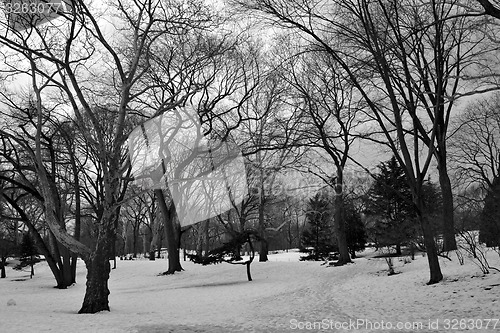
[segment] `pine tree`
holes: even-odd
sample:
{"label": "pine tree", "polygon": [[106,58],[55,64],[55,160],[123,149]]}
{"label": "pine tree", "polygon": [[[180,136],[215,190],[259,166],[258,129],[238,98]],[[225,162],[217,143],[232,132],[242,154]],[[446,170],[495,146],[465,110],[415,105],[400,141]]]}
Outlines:
{"label": "pine tree", "polygon": [[370,226],[370,234],[378,247],[389,246],[395,245],[398,254],[401,254],[401,245],[410,241],[415,237],[417,226],[415,220],[416,213],[412,203],[412,196],[410,188],[406,180],[406,176],[404,170],[398,163],[394,155],[388,162],[382,162],[379,166],[379,174],[375,176],[375,181],[370,189],[367,202],[367,214],[375,217],[374,224]]}
{"label": "pine tree", "polygon": [[480,217],[479,240],[484,243],[489,247],[498,246],[500,245],[500,177],[496,177],[493,181],[486,195],[484,202],[484,206],[482,211]]}
{"label": "pine tree", "polygon": [[345,200],[345,213],[346,231],[347,241],[350,254],[353,259],[356,257],[355,252],[364,250],[367,239],[365,228],[364,224],[359,213],[354,206],[353,202],[349,200]]}
{"label": "pine tree", "polygon": [[331,223],[332,221],[332,212],[328,198],[324,197],[319,193],[309,200],[306,216],[307,228],[303,231],[301,243],[302,247],[301,252],[307,253],[307,255],[300,258],[300,260],[325,260],[329,258],[330,253],[336,250]]}

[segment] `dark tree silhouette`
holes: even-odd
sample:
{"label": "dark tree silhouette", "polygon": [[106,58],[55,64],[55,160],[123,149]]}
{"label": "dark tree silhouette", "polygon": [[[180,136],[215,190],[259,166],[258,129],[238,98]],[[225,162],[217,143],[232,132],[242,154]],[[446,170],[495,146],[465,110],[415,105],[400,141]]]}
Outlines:
{"label": "dark tree silhouette", "polygon": [[[247,275],[248,281],[252,281],[250,266],[255,256],[255,253],[252,240],[259,240],[260,237],[258,232],[253,230],[245,230],[241,232],[235,232],[232,234],[232,238],[221,246],[209,251],[206,255],[196,254],[187,254],[190,260],[196,263],[204,265],[216,264],[224,262],[232,264],[241,264],[246,266],[247,270]],[[241,260],[240,254],[235,250],[240,248],[247,243],[249,244],[250,252],[250,256],[248,260],[242,261]]]}
{"label": "dark tree silhouette", "polygon": [[404,169],[400,166],[394,155],[390,160],[383,162],[379,165],[379,173],[375,176],[375,180],[368,193],[366,214],[371,217],[372,222],[369,227],[371,239],[378,247],[391,246],[396,246],[396,253],[401,255],[401,245],[406,244],[414,239],[417,230],[416,213],[412,203],[412,196],[410,187],[407,182]]}
{"label": "dark tree silhouette", "polygon": [[307,228],[303,232],[301,241],[302,247],[300,251],[308,254],[300,258],[300,260],[327,260],[330,256],[331,252],[336,251],[337,247],[334,242],[334,236],[332,224],[332,210],[330,200],[318,192],[314,197],[309,200],[306,215]]}
{"label": "dark tree silhouette", "polygon": [[480,216],[479,241],[486,243],[487,247],[500,246],[500,178],[495,178],[492,183],[491,187],[489,188],[484,201],[484,206]]}
{"label": "dark tree silhouette", "polygon": [[32,238],[29,233],[24,233],[23,236],[22,241],[20,245],[20,264],[15,267],[15,269],[21,269],[27,266],[30,266],[30,279],[35,275],[34,269],[34,265],[40,261],[38,255],[38,251]]}
{"label": "dark tree silhouette", "polygon": [[356,258],[356,252],[364,250],[367,239],[365,227],[360,214],[356,209],[352,201],[348,200],[345,200],[345,211],[344,209],[346,228],[345,226],[348,246],[352,259]]}

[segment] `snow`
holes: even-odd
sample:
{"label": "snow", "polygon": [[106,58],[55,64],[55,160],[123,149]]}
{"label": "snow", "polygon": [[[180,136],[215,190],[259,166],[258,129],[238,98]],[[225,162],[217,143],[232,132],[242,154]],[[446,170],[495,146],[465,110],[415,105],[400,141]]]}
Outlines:
{"label": "snow", "polygon": [[[35,278],[29,279],[29,273],[7,269],[7,279],[0,280],[0,332],[239,332],[310,332],[325,331],[380,332],[414,332],[418,329],[388,329],[387,325],[423,323],[418,332],[461,332],[467,329],[446,330],[444,320],[461,319],[496,319],[500,317],[500,273],[496,272],[483,276],[478,268],[468,259],[462,267],[456,258],[440,260],[445,280],[441,283],[427,287],[428,274],[427,259],[420,255],[407,265],[395,258],[395,268],[400,274],[387,277],[387,266],[384,259],[375,258],[369,253],[352,264],[342,267],[328,267],[318,262],[299,262],[297,252],[270,254],[270,262],[259,263],[256,259],[252,265],[252,282],[247,282],[245,266],[224,264],[203,266],[183,261],[185,271],[171,276],[157,276],[168,267],[165,260],[151,260],[117,261],[118,268],[112,271],[110,281],[110,311],[91,315],[77,315],[85,290],[85,267],[79,266],[78,283],[67,290],[53,289],[54,281],[45,263],[35,265]],[[490,256],[491,265],[500,266],[500,258],[493,251]],[[439,323],[438,329],[428,328],[429,320]],[[346,330],[336,329],[341,323],[361,326],[345,326]],[[17,305],[7,306],[8,300],[14,300]],[[491,320],[489,327],[491,332],[495,323]],[[500,330],[500,322],[495,329]]]}

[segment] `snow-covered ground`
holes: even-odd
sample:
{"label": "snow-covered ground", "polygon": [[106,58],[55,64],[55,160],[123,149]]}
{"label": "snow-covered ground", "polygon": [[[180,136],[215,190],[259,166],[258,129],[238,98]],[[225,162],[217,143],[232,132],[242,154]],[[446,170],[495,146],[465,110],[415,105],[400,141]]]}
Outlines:
{"label": "snow-covered ground", "polygon": [[[85,268],[81,265],[78,275],[78,284],[66,290],[53,289],[54,281],[47,266],[41,263],[36,266],[35,277],[30,281],[28,273],[7,269],[8,278],[0,280],[0,332],[259,332],[465,332],[500,332],[500,305],[500,272],[482,276],[478,268],[469,260],[461,267],[454,256],[453,261],[441,260],[445,280],[439,284],[427,286],[428,275],[427,258],[420,256],[407,265],[395,258],[397,275],[387,276],[385,261],[368,255],[345,267],[326,267],[317,262],[299,262],[297,252],[270,255],[270,262],[252,264],[253,281],[248,283],[244,266],[223,264],[210,266],[202,266],[183,261],[185,271],[171,276],[157,276],[168,267],[165,260],[118,261],[118,268],[112,271],[110,281],[110,301],[111,311],[94,315],[77,315],[85,290]],[[491,252],[491,263],[500,266],[500,257]],[[15,307],[6,305],[10,299],[15,300]]]}

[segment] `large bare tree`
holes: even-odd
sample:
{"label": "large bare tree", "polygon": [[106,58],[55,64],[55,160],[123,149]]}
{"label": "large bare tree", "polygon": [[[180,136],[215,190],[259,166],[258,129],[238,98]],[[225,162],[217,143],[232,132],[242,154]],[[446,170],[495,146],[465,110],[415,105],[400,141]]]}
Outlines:
{"label": "large bare tree", "polygon": [[[181,35],[187,29],[201,29],[211,24],[210,11],[203,3],[195,0],[185,2],[144,0],[140,1],[120,1],[112,5],[106,5],[107,15],[113,15],[113,23],[105,19],[103,9],[83,1],[73,1],[55,20],[36,26],[25,24],[25,29],[16,31],[5,23],[1,24],[0,42],[4,49],[2,70],[6,78],[24,74],[29,74],[37,112],[37,125],[35,150],[31,157],[38,166],[43,165],[41,138],[43,131],[42,103],[48,103],[51,95],[58,94],[65,105],[62,109],[67,113],[72,113],[90,147],[96,152],[102,176],[103,193],[98,196],[102,210],[101,218],[95,221],[96,229],[96,245],[90,248],[78,241],[62,228],[55,213],[57,201],[50,184],[49,176],[44,168],[38,167],[47,223],[59,242],[82,257],[87,266],[87,289],[80,313],[93,313],[109,309],[108,297],[109,293],[108,282],[110,270],[109,259],[116,236],[117,217],[125,183],[121,180],[128,167],[123,164],[123,146],[127,139],[129,114],[135,109],[137,100],[152,86],[145,87],[137,82],[150,70],[149,56],[160,36]],[[107,110],[110,121],[104,125],[101,121],[103,110]],[[24,19],[31,20],[28,14]]]}
{"label": "large bare tree", "polygon": [[345,173],[350,155],[350,151],[355,140],[357,128],[364,123],[360,113],[360,106],[353,88],[346,79],[345,74],[327,54],[316,53],[307,46],[284,62],[286,68],[284,80],[288,80],[292,88],[290,92],[290,100],[300,105],[301,112],[297,126],[297,146],[309,149],[309,158],[317,163],[309,161],[307,172],[312,173],[320,178],[334,193],[333,210],[334,208],[333,223],[340,255],[336,264],[341,265],[351,262],[348,247],[345,227],[344,200]]}

